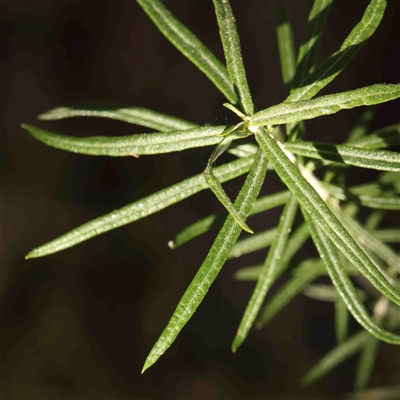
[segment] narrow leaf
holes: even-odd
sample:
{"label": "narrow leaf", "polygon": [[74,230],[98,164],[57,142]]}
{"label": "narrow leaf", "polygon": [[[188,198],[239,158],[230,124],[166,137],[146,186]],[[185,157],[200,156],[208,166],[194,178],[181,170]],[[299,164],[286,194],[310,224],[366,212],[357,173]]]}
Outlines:
{"label": "narrow leaf", "polygon": [[332,0],[314,0],[312,8],[309,15],[305,33],[301,44],[297,60],[297,65],[296,72],[293,84],[293,88],[297,88],[302,81],[314,70],[317,53],[321,40],[323,31],[327,17],[330,11],[332,4]]}
{"label": "narrow leaf", "polygon": [[170,131],[183,130],[198,127],[196,124],[151,110],[139,107],[130,107],[122,104],[84,103],[66,107],[58,107],[48,111],[38,116],[38,119],[45,120],[57,120],[74,117],[90,117],[107,118],[121,121],[136,125],[141,126],[160,131]]}
{"label": "narrow leaf", "polygon": [[376,360],[377,355],[380,342],[373,336],[369,336],[364,343],[358,363],[356,372],[355,383],[355,389],[358,391],[366,389]]}
{"label": "narrow leaf", "polygon": [[233,82],[234,86],[239,98],[244,111],[248,116],[253,114],[254,110],[253,103],[248,85],[240,48],[240,43],[235,21],[229,1],[230,0],[213,0],[218,23],[227,66],[231,82]]}
{"label": "narrow leaf", "polygon": [[400,124],[395,124],[390,126],[380,129],[368,135],[366,135],[356,140],[352,140],[349,144],[353,146],[360,147],[368,149],[383,149],[391,146],[395,146],[400,144]]}
{"label": "narrow leaf", "polygon": [[400,171],[400,154],[387,150],[370,150],[362,148],[345,145],[335,145],[331,144],[314,142],[297,141],[284,144],[285,149],[293,153],[306,157],[327,161],[346,164],[364,168],[386,171],[392,171],[396,172]]}
{"label": "narrow leaf", "polygon": [[307,210],[311,217],[324,233],[329,236],[334,243],[352,264],[380,291],[395,303],[400,305],[400,294],[399,290],[392,286],[361,249],[356,242],[343,226],[308,181],[312,181],[316,179],[312,175],[308,176],[306,180],[297,168],[292,163],[271,136],[264,129],[260,129],[256,134],[256,139],[260,146],[266,154],[270,162],[279,176],[296,198],[302,207]]}
{"label": "narrow leaf", "polygon": [[385,229],[377,230],[372,232],[373,236],[378,240],[384,243],[396,243],[400,242],[400,229],[393,228],[395,229]]}
{"label": "narrow leaf", "polygon": [[285,0],[277,0],[277,35],[281,69],[282,76],[285,89],[285,95],[287,96],[290,92],[292,81],[296,71],[296,65],[295,54],[291,24],[288,18],[286,7]]}
{"label": "narrow leaf", "polygon": [[267,303],[265,307],[260,314],[255,327],[259,329],[264,326],[295,297],[302,292],[305,287],[319,276],[325,273],[325,268],[322,261],[314,259],[303,262],[300,266],[295,269],[291,278],[286,284],[282,286],[276,294]]}
{"label": "narrow leaf", "polygon": [[355,288],[342,265],[337,255],[336,250],[332,243],[319,228],[314,222],[310,220],[308,215],[303,211],[305,218],[309,219],[311,234],[314,242],[325,264],[333,284],[345,303],[350,312],[357,321],[372,335],[379,339],[388,343],[400,345],[400,336],[394,334],[383,329],[376,324],[369,315],[363,305]]}
{"label": "narrow leaf", "polygon": [[[155,213],[191,196],[200,191],[209,188],[204,178],[203,174],[199,174],[144,198],[117,210],[93,220],[59,237],[54,240],[31,251],[25,258],[31,258],[40,257],[57,252],[75,245],[103,233],[138,220]],[[254,157],[248,157],[226,164],[215,169],[215,175],[221,181],[227,181],[243,174],[248,171],[253,161]]]}
{"label": "narrow leaf", "polygon": [[291,102],[285,102],[255,113],[249,120],[251,125],[256,126],[274,125],[311,119],[325,115],[333,114],[345,109],[350,109],[356,107],[377,104],[400,98],[400,84],[376,84],[345,92],[321,96],[314,99]]}
{"label": "narrow leaf", "polygon": [[333,80],[345,67],[359,51],[362,46],[375,31],[379,25],[384,13],[386,5],[386,0],[372,0],[368,6],[360,22],[353,29],[342,45],[339,51],[333,54],[326,60],[312,73],[305,79],[297,89],[293,91],[286,101],[291,102],[310,99]]}
{"label": "narrow leaf", "polygon": [[[203,263],[179,303],[167,326],[152,349],[145,362],[142,372],[143,372],[155,363],[162,354],[168,349],[184,326],[196,310],[225,262],[234,244],[240,235],[241,229],[232,216],[229,215]],[[268,162],[260,149],[255,158],[249,173],[243,186],[235,202],[235,206],[240,214],[244,218],[249,213],[258,195],[260,189],[264,180]]]}
{"label": "narrow leaf", "polygon": [[233,87],[226,69],[208,49],[191,31],[175,18],[163,4],[158,0],[136,0],[139,4],[165,37],[186,57],[198,67],[214,84],[224,95],[230,102],[236,104],[237,100]]}
{"label": "narrow leaf", "polygon": [[329,372],[339,364],[360,350],[367,339],[369,335],[366,331],[361,331],[350,338],[344,343],[337,347],[332,350],[321,359],[302,379],[302,384],[308,385],[313,382],[325,375]]}
{"label": "narrow leaf", "polygon": [[100,156],[107,156],[120,157],[140,155],[159,154],[185,150],[191,148],[215,145],[222,140],[218,135],[224,131],[225,126],[193,128],[183,131],[142,134],[137,134],[128,136],[114,137],[99,136],[85,138],[81,138],[56,134],[30,125],[23,124],[22,127],[26,129],[30,134],[38,140],[50,146],[75,153]]}
{"label": "narrow leaf", "polygon": [[262,271],[250,300],[247,306],[232,344],[232,351],[235,352],[245,339],[259,312],[268,291],[274,282],[283,271],[286,266],[281,263],[291,228],[297,209],[298,204],[296,199],[292,196],[288,201],[282,213],[275,237],[269,252]]}
{"label": "narrow leaf", "polygon": [[342,344],[345,340],[347,336],[348,328],[349,313],[345,303],[340,295],[336,294],[335,299],[335,327],[336,339],[338,344]]}

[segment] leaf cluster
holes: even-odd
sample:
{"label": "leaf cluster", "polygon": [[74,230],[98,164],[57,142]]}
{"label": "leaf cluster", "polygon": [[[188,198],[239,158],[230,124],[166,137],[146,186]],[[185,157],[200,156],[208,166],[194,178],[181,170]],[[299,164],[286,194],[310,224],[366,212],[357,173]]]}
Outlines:
{"label": "leaf cluster", "polygon": [[[345,143],[323,143],[307,141],[304,121],[355,107],[371,106],[400,98],[400,84],[376,84],[339,93],[317,96],[346,66],[380,25],[386,6],[386,0],[371,0],[359,22],[348,35],[339,50],[317,66],[315,60],[333,0],[314,0],[303,38],[297,55],[294,47],[291,27],[284,0],[277,0],[277,35],[283,83],[287,96],[281,103],[256,112],[246,76],[235,19],[228,0],[213,0],[226,63],[221,63],[188,28],[175,18],[159,0],[136,0],[165,37],[210,79],[227,100],[226,107],[238,115],[242,121],[233,126],[202,126],[148,109],[118,105],[107,107],[91,104],[57,108],[38,116],[43,120],[54,120],[78,116],[116,119],[155,131],[121,137],[100,137],[78,138],[58,134],[28,125],[22,126],[35,138],[50,146],[75,153],[118,157],[167,153],[206,146],[215,146],[204,172],[87,223],[30,252],[26,258],[41,257],[68,248],[95,236],[153,214],[209,187],[225,208],[225,212],[208,216],[179,232],[169,244],[171,248],[176,248],[218,226],[219,232],[206,257],[146,360],[142,371],[152,366],[169,347],[194,313],[227,259],[263,249],[266,255],[263,265],[245,267],[235,273],[235,279],[256,281],[255,287],[232,343],[234,353],[240,346],[252,327],[262,328],[299,293],[335,303],[337,346],[303,378],[306,384],[319,378],[344,359],[357,352],[362,352],[354,386],[359,390],[366,389],[380,341],[399,345],[400,336],[392,332],[400,323],[396,316],[400,302],[399,280],[400,258],[389,244],[399,241],[400,229],[380,228],[388,210],[400,210],[399,190],[400,154],[387,148],[400,144],[400,123],[370,133],[369,126],[376,108],[367,107]],[[248,216],[264,212],[283,205],[278,225],[273,229],[254,233],[246,222]],[[346,174],[350,167],[365,168],[380,171],[377,180],[361,185],[347,187]],[[262,198],[259,194],[268,170],[273,170],[288,189]],[[231,201],[220,184],[247,173],[245,181],[235,201]],[[295,255],[307,240],[312,240],[320,256],[297,263]],[[348,338],[348,315],[353,316],[364,329]],[[215,169],[213,163],[226,150],[238,158]],[[286,283],[266,302],[266,294],[283,273],[287,278]],[[333,285],[325,287],[313,283],[320,275],[328,275]],[[369,210],[369,217],[363,222],[356,217],[363,208]],[[257,144],[243,144],[243,138],[253,135]],[[242,229],[254,235],[239,240]],[[300,215],[304,221],[299,225],[294,221]]]}

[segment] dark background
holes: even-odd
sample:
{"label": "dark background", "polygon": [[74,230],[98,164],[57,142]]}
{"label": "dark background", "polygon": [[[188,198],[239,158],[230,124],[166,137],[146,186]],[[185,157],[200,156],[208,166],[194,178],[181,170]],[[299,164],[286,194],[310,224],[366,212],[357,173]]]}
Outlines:
{"label": "dark background", "polygon": [[[29,251],[79,225],[202,171],[212,149],[192,150],[179,154],[116,159],[69,154],[46,146],[34,140],[19,125],[27,122],[57,132],[80,136],[133,134],[144,130],[116,121],[78,118],[55,122],[36,121],[36,115],[57,106],[92,100],[107,100],[145,107],[203,124],[222,124],[236,121],[221,105],[224,100],[211,83],[162,36],[134,1],[1,1],[0,44],[1,90],[1,235],[2,389],[3,399],[261,399],[333,399],[352,389],[356,356],[310,387],[301,387],[299,380],[335,343],[332,305],[300,296],[261,331],[253,331],[235,356],[229,348],[254,285],[235,281],[231,274],[240,267],[264,261],[264,252],[228,262],[196,313],[164,356],[142,376],[140,370],[147,355],[207,253],[216,231],[171,252],[166,243],[183,227],[222,207],[207,191],[155,215],[43,259],[23,260]],[[275,5],[273,1],[233,1],[249,83],[258,110],[283,100],[275,32]],[[382,25],[344,72],[322,94],[337,92],[375,83],[400,81],[399,1],[390,1]],[[167,6],[220,58],[224,60],[211,1],[166,1]],[[367,1],[335,1],[328,21],[319,61],[335,51],[363,14]],[[362,111],[357,109],[318,119],[307,124],[310,139],[340,143]],[[398,382],[400,361],[398,349],[382,343],[370,386],[392,385]],[[298,47],[311,5],[311,1],[288,1]],[[380,107],[373,129],[399,121],[398,101]],[[277,223],[279,210],[248,220],[253,230],[260,230]],[[271,173],[262,193],[270,193],[282,187]],[[225,185],[232,198],[238,192],[242,178]],[[302,249],[301,258],[314,254],[311,247]],[[350,178],[358,182],[369,178],[355,174]],[[359,328],[354,322],[352,332]]]}

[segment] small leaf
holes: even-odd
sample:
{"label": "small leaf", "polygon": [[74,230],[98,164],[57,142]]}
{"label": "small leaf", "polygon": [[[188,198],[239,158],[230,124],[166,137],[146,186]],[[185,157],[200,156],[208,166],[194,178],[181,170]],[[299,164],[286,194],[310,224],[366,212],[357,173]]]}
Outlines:
{"label": "small leaf", "polygon": [[372,234],[376,239],[384,243],[396,243],[400,242],[400,229],[399,229],[393,228],[395,229],[384,229],[373,231]]}
{"label": "small leaf", "polygon": [[323,31],[327,17],[330,11],[332,4],[332,0],[314,0],[312,8],[309,15],[305,33],[301,43],[297,61],[296,73],[293,84],[293,88],[297,88],[302,81],[314,70],[317,53],[321,40]]}
{"label": "small leaf", "polygon": [[353,29],[342,45],[339,51],[333,54],[326,60],[312,73],[305,79],[297,89],[293,91],[286,101],[291,102],[310,99],[333,80],[346,66],[358,52],[366,41],[371,37],[379,25],[384,14],[386,6],[386,0],[372,0],[368,6],[361,20]]}
{"label": "small leaf", "polygon": [[[171,345],[179,333],[194,313],[204,297],[212,283],[215,279],[226,260],[234,244],[240,235],[241,229],[230,214],[218,235],[207,256],[179,303],[170,320],[145,361],[142,373],[155,363],[159,358]],[[244,184],[235,202],[235,206],[240,214],[243,218],[249,213],[257,197],[263,183],[268,162],[260,149],[253,161],[252,166]]]}
{"label": "small leaf", "polygon": [[290,92],[292,81],[296,71],[295,51],[294,48],[292,30],[290,22],[287,15],[285,0],[277,0],[277,35],[281,69],[283,81],[285,89],[285,95],[287,96]]}
{"label": "small leaf", "polygon": [[349,135],[346,141],[346,143],[350,144],[359,140],[363,140],[362,138],[368,133],[371,123],[374,118],[379,107],[377,106],[370,106],[365,109],[362,113],[358,120],[351,130]]}
{"label": "small leaf", "polygon": [[[25,258],[31,258],[40,257],[57,252],[70,247],[108,231],[125,225],[153,214],[197,193],[202,190],[209,188],[205,180],[203,174],[199,174],[144,198],[115,211],[95,219],[31,251]],[[241,175],[248,171],[253,161],[254,157],[248,157],[226,164],[215,169],[215,175],[221,181],[229,180]]]}
{"label": "small leaf", "polygon": [[230,102],[236,104],[237,99],[227,71],[225,67],[220,62],[196,36],[170,13],[168,9],[158,0],[136,0],[139,4],[166,38],[186,57],[198,67],[214,84],[224,95]]}
{"label": "small leaf", "polygon": [[322,96],[309,100],[295,101],[282,103],[256,113],[249,119],[250,124],[254,126],[259,126],[283,124],[311,119],[325,115],[333,114],[345,109],[350,109],[356,107],[377,104],[400,98],[400,84],[376,84],[373,85],[341,93]]}
{"label": "small leaf", "polygon": [[364,168],[386,171],[391,171],[396,172],[400,171],[400,154],[387,150],[370,150],[362,148],[344,145],[337,145],[314,142],[297,141],[284,144],[285,149],[293,153],[306,157],[327,161],[346,164]]}
{"label": "small leaf", "polygon": [[280,220],[275,237],[273,241],[266,260],[264,266],[250,300],[243,316],[232,344],[232,351],[236,352],[239,346],[243,343],[259,312],[268,291],[272,285],[283,271],[286,265],[281,262],[297,209],[298,204],[296,199],[292,196],[288,201],[281,215]]}
{"label": "small leaf", "polygon": [[305,287],[319,276],[327,273],[322,261],[318,259],[314,259],[312,260],[307,260],[302,263],[293,271],[293,275],[287,283],[281,287],[277,293],[268,301],[265,307],[260,314],[255,327],[259,329],[264,326],[296,296],[303,291]]}
{"label": "small leaf", "polygon": [[324,376],[339,364],[360,350],[367,339],[369,335],[366,331],[361,331],[348,339],[342,344],[338,346],[332,350],[327,354],[304,376],[302,380],[302,384],[308,385]]}
{"label": "small leaf", "polygon": [[345,340],[347,336],[348,328],[349,312],[347,308],[345,303],[338,293],[336,293],[335,300],[335,327],[336,339],[338,344],[342,344]]}
{"label": "small leaf", "polygon": [[229,75],[237,93],[244,111],[248,116],[253,114],[254,110],[253,103],[248,85],[240,48],[240,43],[235,21],[229,1],[230,0],[213,0],[222,43]]}
{"label": "small leaf", "polygon": [[38,119],[45,120],[57,120],[74,117],[90,117],[107,118],[116,120],[161,131],[171,131],[184,130],[198,127],[198,125],[193,123],[141,107],[130,107],[122,104],[98,103],[84,103],[66,107],[57,107],[38,116]]}
{"label": "small leaf", "polygon": [[106,156],[121,157],[139,155],[159,154],[185,150],[191,148],[215,145],[220,142],[221,138],[217,136],[224,131],[225,126],[193,128],[183,131],[141,134],[137,134],[128,136],[114,137],[97,136],[85,138],[81,138],[56,134],[30,125],[23,124],[22,127],[26,129],[33,137],[50,146],[75,153],[100,156]]}
{"label": "small leaf", "polygon": [[355,389],[358,391],[367,389],[368,382],[370,377],[376,360],[380,342],[373,336],[369,336],[364,343],[358,363],[356,372],[355,383]]}
{"label": "small leaf", "polygon": [[352,141],[348,143],[353,146],[360,147],[368,149],[382,149],[400,144],[400,124],[395,124],[390,126],[380,129],[375,132]]}
{"label": "small leaf", "polygon": [[318,194],[310,182],[316,185],[315,177],[305,170],[302,172],[307,175],[307,181],[298,169],[289,159],[272,137],[268,133],[265,129],[259,129],[255,136],[257,141],[267,156],[270,162],[279,176],[296,198],[299,203],[310,215],[313,220],[325,234],[329,236],[335,245],[346,257],[378,290],[385,295],[396,304],[400,306],[400,291],[391,284],[387,280],[358,245],[354,239],[343,226]]}

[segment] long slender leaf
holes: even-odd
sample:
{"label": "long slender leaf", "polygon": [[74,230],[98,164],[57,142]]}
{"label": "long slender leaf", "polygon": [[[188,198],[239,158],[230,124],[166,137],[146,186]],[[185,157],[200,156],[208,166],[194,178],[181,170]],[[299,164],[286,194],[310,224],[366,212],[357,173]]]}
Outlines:
{"label": "long slender leaf", "polygon": [[283,124],[311,119],[325,115],[333,114],[345,109],[350,109],[356,107],[377,104],[400,98],[400,84],[376,84],[341,93],[322,96],[309,100],[304,100],[293,102],[285,102],[255,113],[249,120],[250,124],[254,126],[259,126]]}
{"label": "long slender leaf", "polygon": [[312,8],[309,15],[305,33],[301,44],[297,60],[297,65],[295,77],[293,83],[293,89],[297,88],[302,81],[314,70],[316,58],[326,20],[332,5],[332,0],[314,0]]}
{"label": "long slender leaf", "polygon": [[387,150],[370,150],[362,148],[345,145],[336,145],[324,143],[298,141],[285,144],[285,149],[293,153],[307,157],[327,161],[347,164],[359,167],[385,171],[391,171],[396,172],[400,171],[400,154]]}
{"label": "long slender leaf", "polygon": [[326,271],[322,261],[314,259],[315,260],[307,260],[299,265],[301,266],[296,268],[290,280],[286,284],[282,286],[272,299],[268,301],[261,313],[256,323],[256,328],[260,329],[264,326],[282,309],[295,297],[311,282]]}
{"label": "long slender leaf", "polygon": [[277,35],[281,69],[282,76],[285,89],[285,96],[289,95],[292,84],[292,81],[296,72],[296,65],[295,54],[291,24],[288,18],[286,7],[285,0],[277,0]]}
{"label": "long slender leaf", "polygon": [[198,67],[214,84],[224,95],[231,103],[236,104],[237,98],[235,93],[227,71],[225,67],[220,62],[196,36],[170,13],[168,9],[158,0],[136,0],[139,4],[166,38],[186,57]]}
{"label": "long slender leaf", "polygon": [[[138,220],[155,213],[191,196],[200,191],[209,188],[204,178],[203,174],[199,174],[144,198],[117,210],[93,220],[59,237],[54,240],[31,251],[25,258],[31,258],[40,257],[57,252],[75,245],[103,233]],[[215,169],[215,175],[221,181],[227,181],[243,174],[248,171],[253,161],[254,157],[247,157],[224,165]]]}
{"label": "long slender leaf", "polygon": [[342,344],[347,337],[348,327],[349,313],[345,303],[340,295],[336,294],[335,299],[335,327],[336,339],[338,344]]}
{"label": "long slender leaf", "polygon": [[313,382],[325,375],[339,364],[360,350],[369,336],[368,332],[361,331],[350,338],[344,343],[337,347],[332,350],[321,359],[302,379],[302,384],[308,385]]}
{"label": "long slender leaf", "polygon": [[161,131],[170,131],[183,130],[198,127],[198,125],[191,122],[180,119],[151,110],[139,107],[130,107],[122,104],[84,103],[66,107],[58,107],[48,111],[38,116],[38,119],[45,120],[57,120],[74,117],[93,117],[113,119]]}
{"label": "long slender leaf", "polygon": [[394,229],[384,229],[373,231],[372,233],[375,238],[384,243],[395,243],[400,242],[400,229],[392,228]]}
{"label": "long slender leaf", "polygon": [[297,209],[298,203],[293,195],[288,201],[282,213],[275,237],[273,241],[262,271],[247,307],[243,316],[232,344],[232,351],[235,352],[245,339],[257,316],[261,308],[262,304],[269,289],[277,278],[283,271],[286,266],[281,262]]}
{"label": "long slender leaf", "polygon": [[[320,197],[315,190],[288,158],[275,141],[264,129],[259,129],[256,135],[256,139],[260,146],[266,154],[269,160],[282,180],[288,187],[301,205],[310,215],[326,235],[330,237],[334,243],[352,264],[380,291],[396,304],[400,305],[400,294],[399,290],[392,286],[362,250],[325,203]],[[312,181],[313,175],[307,178]]]}
{"label": "long slender leaf", "polygon": [[309,221],[312,238],[325,264],[333,284],[342,298],[353,317],[371,334],[377,338],[388,343],[400,345],[400,336],[394,334],[383,329],[376,324],[369,315],[363,305],[354,286],[351,281],[341,263],[337,255],[336,250],[332,243],[312,220],[310,220],[308,214],[303,211],[305,218]]}
{"label": "long slender leaf", "polygon": [[[232,216],[229,215],[202,265],[181,299],[168,324],[152,349],[145,362],[142,372],[143,372],[156,362],[161,355],[168,349],[184,326],[196,310],[225,262],[234,244],[238,238],[241,231],[240,227],[235,221]],[[250,211],[257,197],[263,183],[268,163],[266,158],[260,149],[255,158],[249,173],[243,186],[235,202],[235,206],[242,217],[245,217]]]}
{"label": "long slender leaf", "polygon": [[29,125],[25,124],[21,126],[26,129],[33,137],[50,146],[70,152],[91,155],[121,157],[136,155],[140,155],[159,154],[185,150],[185,149],[215,145],[221,141],[221,137],[216,135],[223,133],[225,126],[193,128],[184,131],[142,134],[118,137],[108,137],[102,136],[83,138],[61,135],[57,134]]}
{"label": "long slender leaf", "polygon": [[248,85],[240,48],[240,43],[237,31],[235,19],[233,15],[229,0],[213,0],[218,23],[228,71],[231,81],[234,85],[244,111],[248,115],[252,115],[254,111],[253,103]]}
{"label": "long slender leaf", "polygon": [[339,51],[333,54],[326,60],[312,73],[305,79],[297,89],[293,91],[286,101],[291,102],[310,99],[335,78],[339,74],[358,52],[365,42],[375,31],[379,25],[384,13],[386,6],[386,0],[372,0],[368,6],[360,22],[353,29],[342,45]]}

